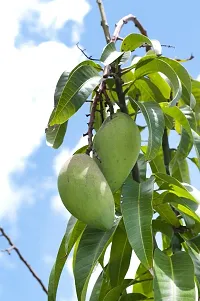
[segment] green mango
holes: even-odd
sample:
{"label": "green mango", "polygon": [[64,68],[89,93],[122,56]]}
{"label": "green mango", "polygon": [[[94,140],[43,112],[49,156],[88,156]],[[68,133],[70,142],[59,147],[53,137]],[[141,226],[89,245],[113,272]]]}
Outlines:
{"label": "green mango", "polygon": [[97,165],[92,158],[85,154],[75,154],[68,160],[66,162],[60,171],[58,178],[58,190],[62,201],[64,205],[71,214],[78,219],[91,226],[98,229],[107,230],[111,229],[113,225],[115,216],[114,198],[110,188],[104,176]]}
{"label": "green mango", "polygon": [[105,177],[113,193],[117,191],[122,185],[131,171],[137,160],[139,155],[141,144],[141,139],[140,132],[137,126],[130,116],[121,112],[119,112],[114,114],[106,119],[96,134],[94,138],[93,145],[93,158],[101,170]]}

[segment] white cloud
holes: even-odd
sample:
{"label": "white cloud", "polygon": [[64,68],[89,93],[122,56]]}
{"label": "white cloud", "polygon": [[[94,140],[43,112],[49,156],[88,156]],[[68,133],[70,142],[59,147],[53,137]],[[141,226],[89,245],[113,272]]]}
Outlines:
{"label": "white cloud", "polygon": [[56,157],[54,163],[54,168],[56,175],[58,175],[60,170],[62,166],[73,154],[76,151],[80,148],[88,143],[87,136],[83,137],[82,136],[74,148],[72,149],[67,148],[63,149],[62,150]]}
{"label": "white cloud", "polygon": [[59,196],[60,195],[56,195],[51,198],[51,208],[54,212],[59,214],[63,216],[66,220],[68,220],[71,214],[69,213],[63,204]]}
{"label": "white cloud", "polygon": [[70,70],[83,58],[76,46],[70,48],[61,43],[54,41],[43,42],[36,46],[34,43],[28,43],[17,48],[15,46],[15,40],[18,36],[20,32],[20,22],[25,19],[29,18],[33,12],[37,12],[39,19],[38,26],[38,30],[45,28],[47,32],[53,29],[59,29],[69,20],[77,21],[77,26],[82,25],[84,17],[89,10],[89,6],[85,0],[80,0],[72,1],[67,4],[66,0],[53,0],[49,2],[39,2],[39,0],[8,0],[4,4],[0,12],[1,57],[0,55],[1,108],[0,130],[1,140],[1,151],[0,164],[1,168],[0,181],[1,187],[0,218],[12,219],[16,217],[16,212],[28,196],[28,204],[32,198],[30,190],[26,187],[26,183],[18,188],[11,178],[14,172],[23,171],[27,165],[28,158],[41,144],[44,134],[44,130],[48,120],[49,115],[53,105],[53,96],[56,83],[59,77],[64,70]]}

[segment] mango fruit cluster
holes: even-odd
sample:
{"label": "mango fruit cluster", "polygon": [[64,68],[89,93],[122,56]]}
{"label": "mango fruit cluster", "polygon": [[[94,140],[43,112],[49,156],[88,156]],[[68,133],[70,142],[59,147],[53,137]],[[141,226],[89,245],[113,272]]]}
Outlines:
{"label": "mango fruit cluster", "polygon": [[88,225],[105,231],[111,229],[113,225],[115,217],[115,207],[113,194],[121,187],[138,159],[141,145],[141,139],[139,129],[129,115],[119,112],[107,118],[102,125],[94,137],[93,146],[93,158],[85,154],[76,154],[66,161],[61,169],[58,178],[58,189],[62,202],[69,212],[75,217]]}

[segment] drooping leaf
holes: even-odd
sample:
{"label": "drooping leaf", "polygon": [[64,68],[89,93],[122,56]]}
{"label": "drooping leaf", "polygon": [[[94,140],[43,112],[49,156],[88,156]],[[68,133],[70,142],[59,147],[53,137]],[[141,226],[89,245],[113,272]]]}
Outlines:
{"label": "drooping leaf", "polygon": [[154,282],[154,301],[163,301],[167,300],[174,301],[183,301],[181,300],[194,301],[195,299],[195,295],[194,272],[194,267],[191,259],[189,255],[185,252],[178,252],[171,256],[172,257],[167,256],[157,248],[154,253],[154,271],[155,275]]}
{"label": "drooping leaf", "polygon": [[143,114],[147,124],[149,132],[148,144],[148,148],[146,154],[145,153],[146,160],[151,160],[155,158],[162,144],[162,139],[165,125],[164,118],[162,111],[159,105],[155,102],[147,101],[149,102],[138,102],[131,98],[131,101],[135,103],[139,107]]}
{"label": "drooping leaf", "polygon": [[117,60],[121,58],[122,58],[122,63],[124,63],[130,57],[131,53],[132,52],[128,51],[127,50],[126,55],[123,59],[122,57],[123,57],[125,53],[124,52],[120,52],[116,50],[116,47],[114,42],[109,42],[105,47],[101,56],[100,61],[101,61],[105,64],[103,65],[109,65],[116,61]]}
{"label": "drooping leaf", "polygon": [[200,136],[193,130],[192,129],[192,134],[195,148],[198,160],[200,163]]}
{"label": "drooping leaf", "polygon": [[192,91],[191,81],[190,77],[186,69],[178,62],[174,60],[164,57],[159,57],[160,60],[162,60],[170,65],[176,73],[181,81],[182,85],[182,97],[186,104],[190,105],[191,89]]}
{"label": "drooping leaf", "polygon": [[69,122],[65,122],[65,123],[57,125],[58,124],[56,124],[52,126],[48,126],[48,127],[45,132],[46,134],[46,141],[47,145],[54,148],[54,149],[58,149],[61,145],[63,142],[67,128],[67,123]]}
{"label": "drooping leaf", "polygon": [[155,180],[157,183],[157,179],[158,180],[163,182],[163,184],[160,188],[161,190],[165,189],[174,194],[180,197],[188,198],[189,199],[195,202],[197,202],[196,200],[187,190],[178,180],[166,174],[159,173],[155,173]]}
{"label": "drooping leaf", "polygon": [[176,227],[179,227],[180,225],[179,219],[178,219],[176,215],[172,209],[169,204],[163,202],[163,201],[165,197],[168,193],[169,192],[165,192],[161,194],[155,193],[154,192],[153,203],[153,208],[159,213],[163,220],[165,220],[167,223]]}
{"label": "drooping leaf", "polygon": [[121,46],[121,51],[133,51],[137,48],[143,45],[143,44],[147,44],[151,46],[152,46],[152,44],[151,40],[147,39],[149,38],[141,34],[133,33],[131,34],[130,34],[124,38],[122,43]]}
{"label": "drooping leaf", "polygon": [[94,268],[97,263],[99,258],[109,242],[109,241],[117,227],[119,220],[118,219],[113,227],[110,231],[105,232],[94,228],[86,227],[80,240],[79,245],[77,251],[74,269],[74,273],[77,295],[79,301],[85,301],[86,293],[89,280]]}
{"label": "drooping leaf", "polygon": [[172,226],[165,221],[163,220],[159,217],[158,218],[152,221],[152,226],[154,234],[155,233],[160,232],[171,239],[173,234],[173,230]]}
{"label": "drooping leaf", "polygon": [[48,293],[48,301],[55,301],[56,299],[57,290],[60,277],[64,266],[68,256],[76,241],[83,231],[85,224],[79,221],[75,218],[72,215],[68,223],[67,227],[66,232],[63,238],[57,255],[55,263],[53,267],[49,278]]}
{"label": "drooping leaf", "polygon": [[199,254],[194,250],[189,247],[188,246],[188,250],[187,250],[192,260],[193,261],[195,274],[199,283],[200,283],[200,254]]}
{"label": "drooping leaf", "polygon": [[151,178],[144,182],[138,183],[132,180],[131,176],[129,176],[126,181],[122,189],[122,201],[121,205],[122,213],[127,234],[130,244],[132,248],[144,266],[148,268],[152,266],[152,255],[153,251],[152,232],[151,223],[153,212],[152,207],[153,185],[155,179]]}
{"label": "drooping leaf", "polygon": [[[172,171],[172,176],[181,182],[185,182],[189,184],[190,184],[190,180],[189,169],[188,164],[186,159],[181,159],[183,160],[176,160],[176,164],[174,170],[176,171]],[[173,160],[174,155],[175,157],[176,151],[173,150],[171,153],[171,156]]]}
{"label": "drooping leaf", "polygon": [[147,164],[146,160],[145,159],[144,155],[140,154],[139,153],[138,161],[137,161],[139,172],[140,170],[140,181],[144,181],[146,180]]}
{"label": "drooping leaf", "polygon": [[55,124],[61,124],[68,120],[83,104],[94,89],[99,83],[101,78],[99,75],[97,70],[93,67],[89,65],[83,65],[78,68],[70,75],[68,80],[59,98],[58,104],[50,122],[51,126]]}
{"label": "drooping leaf", "polygon": [[173,98],[170,104],[170,106],[175,106],[177,102],[180,98],[182,93],[182,88],[181,83],[177,75],[174,70],[170,67],[170,65],[163,61],[158,59],[157,57],[146,56],[141,59],[140,60],[136,65],[135,72],[134,74],[136,79],[138,79],[146,75],[157,72],[160,72],[167,76],[167,77],[170,81],[173,88]]}
{"label": "drooping leaf", "polygon": [[94,286],[90,297],[90,301],[95,301],[99,300],[99,297],[103,281],[104,273],[104,271],[102,271],[96,281]]}
{"label": "drooping leaf", "polygon": [[130,245],[126,234],[124,230],[119,227],[118,227],[113,237],[112,241],[111,254],[110,252],[109,272],[110,280],[112,287],[113,287],[117,286],[121,284],[128,270],[130,262],[132,251],[132,249]]}
{"label": "drooping leaf", "polygon": [[[60,146],[63,142],[64,138],[67,128],[67,122],[64,123],[60,125],[61,124],[56,124],[52,126],[49,125],[49,123],[48,121],[48,126],[45,131],[46,135],[46,139],[47,145],[52,147],[56,149],[60,147]],[[63,72],[59,79],[57,84],[56,87],[54,95],[54,109],[49,119],[49,121],[50,121],[52,117],[53,116],[59,100],[59,98],[61,95],[69,77],[69,74],[71,73],[64,71],[66,72]]]}
{"label": "drooping leaf", "polygon": [[103,301],[114,301],[119,300],[121,294],[124,290],[124,289],[128,287],[130,283],[130,280],[128,279],[124,279],[123,283],[122,284],[117,286],[113,288],[107,293],[103,299]]}
{"label": "drooping leaf", "polygon": [[171,89],[169,85],[165,80],[160,74],[156,72],[157,73],[152,73],[148,75],[148,77],[153,84],[159,89],[165,99],[169,100],[170,98]]}

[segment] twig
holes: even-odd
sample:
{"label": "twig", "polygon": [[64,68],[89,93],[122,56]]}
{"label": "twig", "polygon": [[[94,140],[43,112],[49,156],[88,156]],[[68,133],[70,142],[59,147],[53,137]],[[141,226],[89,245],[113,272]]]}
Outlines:
{"label": "twig", "polygon": [[192,53],[189,58],[183,59],[175,58],[176,61],[181,62],[186,62],[192,60],[194,57]]}
{"label": "twig", "polygon": [[94,61],[101,61],[98,59],[92,58],[92,56],[89,56],[85,53],[86,49],[81,49],[79,45],[79,41],[76,45],[77,47],[83,54],[87,59]]}
{"label": "twig", "polygon": [[109,107],[110,115],[113,115],[114,114],[114,110],[112,102],[109,97],[105,88],[103,91],[103,95],[104,93],[106,103]]}
{"label": "twig", "polygon": [[[115,30],[111,39],[111,41],[116,42],[118,39],[123,26],[129,22],[132,21],[139,30],[141,34],[147,36],[147,32],[142,25],[134,15],[130,14],[120,19],[120,20],[116,25],[116,26]],[[150,45],[146,46],[146,51],[150,50],[152,48],[149,46]]]}
{"label": "twig", "polygon": [[99,9],[101,17],[101,25],[103,29],[105,38],[107,43],[109,43],[111,39],[109,31],[109,27],[107,21],[105,12],[102,0],[97,0],[97,2]]}
{"label": "twig", "polygon": [[48,291],[45,286],[41,280],[36,274],[31,267],[24,258],[21,254],[21,253],[17,247],[13,244],[9,236],[5,233],[4,229],[0,227],[1,236],[5,237],[11,247],[11,248],[6,249],[1,251],[6,252],[10,255],[10,251],[13,250],[15,251],[20,259],[26,266],[31,273],[34,278],[35,278],[42,288],[45,293],[48,294]]}

